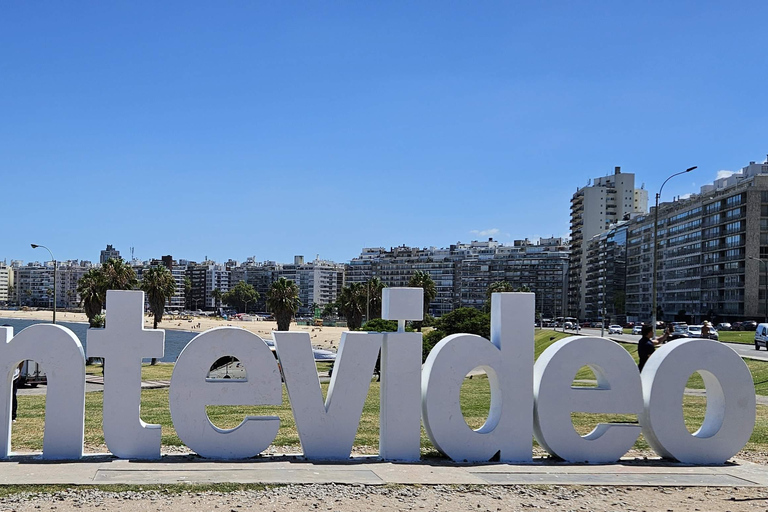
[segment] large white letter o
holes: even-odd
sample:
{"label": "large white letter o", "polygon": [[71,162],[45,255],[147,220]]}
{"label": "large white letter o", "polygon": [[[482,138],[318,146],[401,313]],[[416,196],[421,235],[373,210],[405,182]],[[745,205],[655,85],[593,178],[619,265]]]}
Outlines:
{"label": "large white letter o", "polygon": [[[656,351],[646,364],[641,375],[644,403],[644,411],[640,418],[643,434],[652,448],[663,457],[672,458],[685,463],[704,464],[723,463],[740,451],[750,438],[756,418],[756,402],[754,386],[750,371],[739,355],[733,350],[715,341],[702,339],[686,339],[667,344]],[[700,429],[691,435],[684,422],[682,403],[686,384],[690,375],[697,371],[702,375],[706,388],[707,403],[704,421]]]}

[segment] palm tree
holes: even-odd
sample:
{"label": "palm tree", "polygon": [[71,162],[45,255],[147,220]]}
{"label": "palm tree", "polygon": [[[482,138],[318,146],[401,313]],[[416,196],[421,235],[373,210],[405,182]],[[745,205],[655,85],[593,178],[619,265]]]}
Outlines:
{"label": "palm tree", "polygon": [[157,325],[161,322],[167,300],[174,295],[176,287],[176,283],[174,278],[170,271],[164,265],[158,265],[144,272],[142,281],[141,288],[147,295],[147,299],[154,318],[154,329],[157,329]]}
{"label": "palm tree", "polygon": [[109,259],[107,262],[103,263],[100,271],[102,278],[104,302],[106,306],[106,290],[131,290],[137,288],[138,282],[134,269],[121,259]]}
{"label": "palm tree", "polygon": [[386,285],[377,277],[373,277],[367,281],[365,285],[367,288],[367,299],[369,302],[369,306],[366,310],[366,313],[369,314],[370,318],[366,317],[366,321],[376,318],[381,318],[382,300],[382,292]]}
{"label": "palm tree", "polygon": [[337,308],[340,315],[346,318],[349,329],[354,330],[358,329],[362,324],[362,320],[366,307],[366,286],[362,283],[352,283],[348,286],[343,287],[338,296],[336,303]]}
{"label": "palm tree", "polygon": [[80,302],[83,306],[88,319],[90,327],[99,327],[100,323],[95,318],[100,315],[104,302],[104,289],[103,276],[99,268],[91,268],[78,280],[77,291],[80,297]]}
{"label": "palm tree", "polygon": [[211,295],[215,302],[215,307],[217,311],[219,310],[223,294],[219,288],[216,288],[212,290]]}
{"label": "palm tree", "polygon": [[301,304],[299,297],[299,287],[292,281],[282,277],[273,283],[267,294],[267,308],[276,318],[278,326],[278,331],[288,331],[291,320]]}
{"label": "palm tree", "polygon": [[[437,296],[436,285],[428,273],[421,271],[416,271],[411,277],[408,284],[409,287],[418,287],[423,289],[423,311],[425,318],[429,311],[429,306],[432,301]],[[418,331],[421,332],[423,321],[413,322]]]}
{"label": "palm tree", "polygon": [[487,297],[485,303],[484,307],[484,311],[487,313],[491,311],[491,297],[493,293],[513,292],[516,291],[513,285],[506,281],[498,281],[492,283],[487,287],[486,292]]}

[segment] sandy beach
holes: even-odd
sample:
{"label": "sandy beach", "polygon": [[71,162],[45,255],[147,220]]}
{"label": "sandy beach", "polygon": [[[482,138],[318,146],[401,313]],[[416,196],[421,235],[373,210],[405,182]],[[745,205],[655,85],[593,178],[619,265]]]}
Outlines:
{"label": "sandy beach", "polygon": [[[272,339],[272,331],[277,330],[277,323],[273,321],[253,321],[225,320],[218,318],[199,316],[194,317],[190,320],[171,316],[165,316],[157,328],[171,330],[180,330],[194,332],[202,332],[217,327],[230,326],[244,328],[264,338]],[[290,326],[291,331],[309,333],[313,347],[337,350],[341,336],[348,328],[336,327],[318,327],[298,325],[293,321]],[[0,319],[7,318],[30,320],[52,321],[52,311],[20,311],[0,310]],[[87,316],[83,313],[57,311],[57,322],[76,322],[87,323]],[[153,328],[153,317],[145,315],[145,328]]]}

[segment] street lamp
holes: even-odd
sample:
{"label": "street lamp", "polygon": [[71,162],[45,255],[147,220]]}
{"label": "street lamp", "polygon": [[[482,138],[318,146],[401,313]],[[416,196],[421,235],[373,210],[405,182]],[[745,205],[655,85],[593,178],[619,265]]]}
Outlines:
{"label": "street lamp", "polygon": [[658,257],[658,227],[659,205],[659,200],[664,186],[671,178],[691,171],[697,169],[697,165],[682,171],[674,174],[668,177],[663,183],[655,197],[655,211],[653,237],[653,264],[652,287],[652,325],[654,338],[656,333],[657,313],[657,279]]}
{"label": "street lamp", "polygon": [[765,321],[768,322],[768,261],[758,258],[750,256],[749,259],[756,260],[766,265],[766,277],[764,287],[765,295],[764,299],[765,315]]}
{"label": "street lamp", "polygon": [[50,249],[43,245],[35,244],[30,244],[33,249],[39,248],[43,248],[47,250],[50,254],[54,269],[53,274],[53,323],[56,324],[56,311],[57,307],[56,298],[56,291],[57,269],[57,263]]}

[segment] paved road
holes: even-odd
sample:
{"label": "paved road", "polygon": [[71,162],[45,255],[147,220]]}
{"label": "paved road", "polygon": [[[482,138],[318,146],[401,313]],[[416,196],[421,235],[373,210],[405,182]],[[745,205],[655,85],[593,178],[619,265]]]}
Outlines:
{"label": "paved road", "polygon": [[[748,345],[736,343],[723,343],[727,346],[731,348],[739,354],[742,358],[746,358],[764,361],[768,361],[768,351],[763,349],[759,351],[755,350],[753,345]],[[639,335],[629,335],[625,334],[619,335],[613,334],[609,336],[606,329],[603,335],[615,341],[626,343],[637,343],[640,337]],[[600,336],[600,329],[583,328],[579,331],[581,335]]]}

